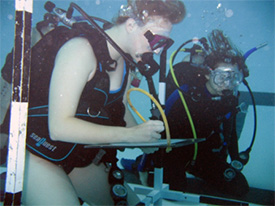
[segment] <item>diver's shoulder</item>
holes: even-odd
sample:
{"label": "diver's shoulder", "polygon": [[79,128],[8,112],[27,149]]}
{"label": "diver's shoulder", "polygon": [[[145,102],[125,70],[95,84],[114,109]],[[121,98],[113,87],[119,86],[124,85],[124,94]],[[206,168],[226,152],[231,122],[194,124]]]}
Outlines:
{"label": "diver's shoulder", "polygon": [[86,59],[95,60],[95,54],[92,47],[87,39],[83,37],[74,37],[66,42],[60,49],[58,53],[58,55],[60,55],[73,58],[76,57],[80,58],[81,59]]}
{"label": "diver's shoulder", "polygon": [[63,47],[76,50],[74,49],[85,50],[92,49],[92,48],[89,42],[86,38],[82,37],[75,37],[71,39],[64,44]]}

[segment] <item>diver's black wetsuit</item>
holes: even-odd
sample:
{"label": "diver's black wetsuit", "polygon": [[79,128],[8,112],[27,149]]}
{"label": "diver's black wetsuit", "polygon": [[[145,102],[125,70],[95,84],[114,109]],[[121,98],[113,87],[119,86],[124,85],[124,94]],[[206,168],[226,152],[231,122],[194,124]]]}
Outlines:
{"label": "diver's black wetsuit", "polygon": [[[77,110],[76,117],[87,121],[103,125],[122,126],[126,125],[124,119],[125,107],[122,101],[126,89],[129,72],[129,66],[125,61],[123,79],[120,89],[113,91],[109,91],[110,81],[106,71],[113,69],[109,65],[111,63],[107,46],[106,39],[95,30],[84,25],[72,31],[72,30],[65,27],[59,27],[48,33],[32,48],[31,79],[30,85],[29,110],[27,136],[27,149],[34,154],[39,156],[63,167],[66,172],[70,172],[75,167],[82,167],[90,164],[98,153],[99,149],[85,149],[84,145],[51,140],[48,129],[48,108],[49,86],[56,54],[61,46],[68,40],[76,36],[84,37],[88,39],[93,49],[98,62],[97,69],[93,79],[87,83],[82,93]],[[103,156],[102,161],[116,163],[116,149],[108,149],[107,153]],[[8,76],[7,79],[11,80],[11,66],[7,62],[3,69],[2,74]],[[60,45],[55,45],[57,43]]]}
{"label": "diver's black wetsuit", "polygon": [[[206,141],[198,144],[198,154],[194,165],[190,164],[194,154],[194,145],[187,146],[180,148],[174,148],[171,152],[164,155],[164,181],[170,184],[171,189],[182,190],[186,187],[186,171],[204,180],[208,183],[217,187],[218,190],[232,194],[242,195],[248,191],[248,185],[246,179],[241,173],[236,171],[236,176],[231,180],[227,179],[224,175],[225,170],[231,166],[226,161],[228,151],[232,159],[237,158],[238,151],[237,138],[234,124],[235,120],[236,108],[238,100],[234,95],[224,97],[220,100],[212,100],[212,96],[206,88],[205,84],[207,80],[204,75],[198,73],[199,69],[190,65],[189,63],[180,63],[175,66],[175,73],[180,86],[184,93],[184,97],[187,104],[194,123],[195,128],[198,138],[206,138]],[[165,111],[167,116],[171,133],[171,138],[193,138],[191,127],[177,90],[170,75],[167,76],[167,98]]]}

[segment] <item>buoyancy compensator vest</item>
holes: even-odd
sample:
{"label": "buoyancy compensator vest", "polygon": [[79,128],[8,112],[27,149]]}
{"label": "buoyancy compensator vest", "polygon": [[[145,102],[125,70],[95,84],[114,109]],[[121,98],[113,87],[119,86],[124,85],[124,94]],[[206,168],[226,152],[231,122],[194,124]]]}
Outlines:
{"label": "buoyancy compensator vest", "polygon": [[[127,62],[124,63],[124,77],[120,89],[115,91],[109,91],[109,76],[106,71],[112,71],[113,67],[109,66],[115,62],[110,57],[108,52],[106,39],[95,29],[85,22],[80,23],[75,23],[72,28],[60,26],[49,32],[39,41],[32,47],[29,106],[27,136],[27,149],[34,154],[66,168],[81,167],[90,164],[98,153],[100,149],[87,149],[83,145],[58,141],[54,141],[50,138],[48,128],[48,108],[49,86],[55,59],[57,53],[64,43],[75,37],[82,37],[87,38],[92,47],[98,62],[97,69],[94,77],[86,85],[82,93],[77,110],[76,117],[91,122],[106,125],[121,126],[125,126],[124,116],[125,108],[122,101],[127,83],[127,79],[129,72],[129,66]],[[109,149],[101,161],[112,162],[116,161],[116,149]],[[3,68],[2,72],[7,78],[11,80],[11,64],[7,63]]]}

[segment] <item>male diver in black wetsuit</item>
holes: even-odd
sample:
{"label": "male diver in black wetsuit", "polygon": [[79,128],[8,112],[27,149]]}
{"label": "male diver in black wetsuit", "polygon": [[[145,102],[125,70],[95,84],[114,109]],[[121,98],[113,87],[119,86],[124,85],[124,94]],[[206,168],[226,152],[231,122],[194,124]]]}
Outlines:
{"label": "male diver in black wetsuit", "polygon": [[[196,45],[191,49],[191,53],[189,61],[179,63],[174,66],[175,79],[170,73],[167,78],[167,97],[165,110],[169,124],[172,138],[194,138],[194,131],[197,138],[206,138],[205,142],[200,143],[196,146],[188,146],[181,148],[175,148],[169,153],[164,155],[164,182],[170,183],[170,188],[176,190],[185,191],[187,185],[186,172],[202,179],[222,192],[234,195],[243,195],[248,191],[249,187],[244,175],[240,172],[243,166],[240,159],[238,149],[238,139],[236,129],[236,116],[239,111],[238,95],[238,87],[242,82],[244,77],[248,76],[248,71],[243,56],[220,30],[213,30],[208,37],[210,44],[210,48],[203,48]],[[193,122],[193,127],[188,118],[188,112],[184,106],[183,101],[185,101]],[[228,155],[230,156],[231,164],[227,162]],[[183,95],[184,99],[181,98],[179,92]],[[178,81],[178,87],[174,82]]]}

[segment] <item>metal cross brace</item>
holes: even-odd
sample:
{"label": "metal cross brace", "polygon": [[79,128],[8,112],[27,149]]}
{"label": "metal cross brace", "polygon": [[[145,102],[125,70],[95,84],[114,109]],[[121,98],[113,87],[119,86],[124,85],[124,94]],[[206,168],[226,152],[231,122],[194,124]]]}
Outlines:
{"label": "metal cross brace", "polygon": [[182,192],[177,191],[169,190],[169,185],[167,184],[163,184],[163,168],[155,168],[154,171],[154,187],[146,187],[138,185],[134,185],[134,192],[137,194],[141,195],[145,195],[146,197],[140,201],[137,205],[138,206],[142,206],[156,205],[160,206],[162,205],[162,201],[163,199],[175,201],[185,201],[195,203],[200,203],[200,196],[198,195],[189,194],[185,194]]}

